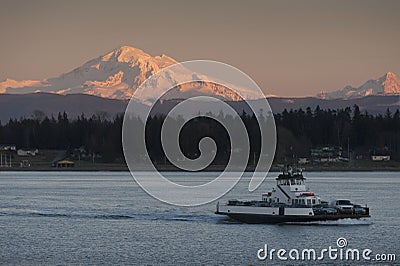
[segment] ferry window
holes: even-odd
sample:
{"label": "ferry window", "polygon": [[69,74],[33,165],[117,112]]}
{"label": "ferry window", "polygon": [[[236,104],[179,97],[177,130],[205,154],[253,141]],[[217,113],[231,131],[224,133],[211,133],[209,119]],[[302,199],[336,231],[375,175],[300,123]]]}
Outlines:
{"label": "ferry window", "polygon": [[311,205],[311,199],[307,199],[307,205]]}
{"label": "ferry window", "polygon": [[276,202],[279,202],[279,198],[278,199],[277,197]]}
{"label": "ferry window", "polygon": [[293,180],[291,180],[291,185],[294,185],[295,183],[295,181]]}
{"label": "ferry window", "polygon": [[305,201],[306,200],[302,199],[301,202],[304,206],[305,205]]}
{"label": "ferry window", "polygon": [[312,204],[315,204],[316,203],[315,199],[312,199]]}

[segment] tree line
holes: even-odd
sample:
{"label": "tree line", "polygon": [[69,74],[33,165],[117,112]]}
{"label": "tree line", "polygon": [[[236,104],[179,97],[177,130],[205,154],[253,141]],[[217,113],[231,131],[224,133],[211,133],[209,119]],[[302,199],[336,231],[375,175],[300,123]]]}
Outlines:
{"label": "tree line", "polygon": [[[333,146],[342,147],[345,152],[350,147],[353,156],[358,155],[368,155],[372,152],[385,150],[391,154],[393,159],[400,161],[400,113],[397,109],[393,114],[388,109],[385,114],[371,115],[367,111],[361,112],[359,107],[355,106],[334,110],[321,110],[318,105],[314,110],[310,108],[293,110],[285,110],[281,113],[274,114],[278,138],[275,162],[284,162],[293,157],[309,157],[311,148],[326,146]],[[6,124],[0,124],[0,144],[15,144],[19,148],[30,148],[64,150],[70,151],[82,147],[89,153],[98,154],[104,162],[124,161],[121,140],[123,115],[118,115],[112,119],[107,119],[100,115],[89,117],[82,115],[71,120],[65,112],[59,113],[57,117],[35,116],[30,118],[10,119]],[[206,117],[199,117],[187,123],[181,131],[179,138],[182,151],[188,158],[195,158],[199,155],[198,144],[199,140],[207,136],[214,139],[218,148],[214,164],[226,164],[230,155],[230,146],[229,137],[224,127],[214,120]],[[149,153],[153,161],[162,163],[166,160],[161,146],[160,137],[161,127],[165,117],[161,115],[150,116],[146,124],[146,138]],[[251,114],[242,113],[240,117],[248,131],[250,143],[250,154],[249,163],[256,161],[259,155],[260,139],[260,133],[256,117]],[[234,123],[234,118],[220,114],[226,123]]]}

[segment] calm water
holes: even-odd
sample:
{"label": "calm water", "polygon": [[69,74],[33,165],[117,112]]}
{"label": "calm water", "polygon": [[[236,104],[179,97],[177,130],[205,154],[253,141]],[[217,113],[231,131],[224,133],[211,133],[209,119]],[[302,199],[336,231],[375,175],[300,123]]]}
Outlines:
{"label": "calm water", "polygon": [[[400,173],[306,173],[309,188],[328,200],[337,198],[347,198],[359,203],[368,203],[373,217],[367,221],[346,221],[300,225],[255,225],[239,224],[214,214],[215,203],[191,208],[181,208],[161,203],[146,194],[133,180],[128,173],[107,172],[0,172],[0,264],[34,265],[41,264],[79,264],[188,265],[269,265],[279,263],[278,259],[271,261],[258,261],[257,252],[266,242],[270,248],[298,249],[313,248],[317,250],[331,246],[336,247],[336,238],[345,237],[348,242],[348,247],[361,249],[370,248],[375,253],[395,253],[400,262],[400,212],[399,195]],[[246,191],[250,179],[245,177],[236,187],[220,201],[230,198],[244,199],[249,198],[258,199],[263,191],[269,190],[275,183],[272,178],[265,181],[260,189],[252,194]],[[169,177],[181,183],[194,184],[210,177],[211,173],[192,174],[168,173]],[[289,261],[294,265],[321,264],[313,261],[301,262]],[[324,263],[343,265],[351,262],[324,260]]]}

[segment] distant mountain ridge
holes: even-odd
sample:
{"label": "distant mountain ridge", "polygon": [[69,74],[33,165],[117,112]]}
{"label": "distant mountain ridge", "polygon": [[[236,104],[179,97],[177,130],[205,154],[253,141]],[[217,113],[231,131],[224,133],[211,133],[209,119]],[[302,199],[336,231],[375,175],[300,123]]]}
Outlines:
{"label": "distant mountain ridge", "polygon": [[[73,94],[63,95],[48,93],[32,93],[30,94],[0,94],[0,120],[2,124],[8,122],[10,118],[14,119],[34,117],[36,112],[42,113],[50,117],[52,114],[56,119],[59,112],[66,112],[71,119],[75,118],[83,114],[87,117],[94,115],[98,115],[104,118],[111,119],[118,114],[123,114],[129,102],[125,100],[102,98],[97,96],[81,94]],[[339,99],[322,99],[313,97],[293,98],[280,98],[276,97],[268,98],[268,101],[274,113],[280,113],[285,109],[289,110],[302,108],[304,111],[308,106],[314,110],[318,105],[322,109],[330,109],[334,110],[347,107],[351,107],[356,103],[362,111],[367,111],[372,114],[383,113],[389,108],[393,112],[400,108],[400,98],[394,95],[388,96],[381,95],[381,96],[372,95],[365,97],[347,100]],[[158,106],[157,113],[165,113],[181,100],[165,100]],[[232,106],[238,113],[242,113],[243,109],[246,113],[251,113],[248,106],[242,101],[231,101],[227,103]],[[220,110],[211,102],[201,102],[202,106],[206,105],[206,109],[218,114]],[[265,108],[263,101],[259,100],[253,100],[257,110]],[[138,112],[142,112],[143,115],[146,109],[144,105],[138,102]],[[193,110],[197,110],[199,103],[193,102]]]}
{"label": "distant mountain ridge", "polygon": [[380,78],[374,80],[374,79],[369,80],[359,87],[356,88],[351,86],[347,86],[340,90],[332,92],[327,93],[322,91],[317,97],[324,99],[347,99],[358,98],[367,96],[372,95],[400,95],[400,80],[393,72],[388,72]]}

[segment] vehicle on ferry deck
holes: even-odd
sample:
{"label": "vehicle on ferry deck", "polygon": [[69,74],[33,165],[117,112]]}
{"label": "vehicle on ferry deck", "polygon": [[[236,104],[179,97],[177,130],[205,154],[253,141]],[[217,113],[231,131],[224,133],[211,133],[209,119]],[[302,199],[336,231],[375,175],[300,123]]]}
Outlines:
{"label": "vehicle on ferry deck", "polygon": [[333,201],[331,205],[335,207],[338,211],[340,213],[345,213],[350,214],[348,213],[353,213],[353,204],[349,201],[351,200],[342,199],[337,200]]}

